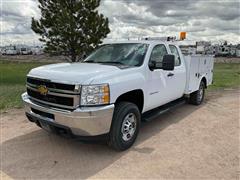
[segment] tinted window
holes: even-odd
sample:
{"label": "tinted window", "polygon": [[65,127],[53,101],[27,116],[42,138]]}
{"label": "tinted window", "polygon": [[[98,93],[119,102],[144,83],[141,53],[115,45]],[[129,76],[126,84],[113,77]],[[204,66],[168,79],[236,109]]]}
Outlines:
{"label": "tinted window", "polygon": [[173,55],[175,55],[175,66],[179,66],[181,63],[180,56],[177,48],[175,48],[177,47],[173,45],[169,45],[170,50]]}
{"label": "tinted window", "polygon": [[154,47],[151,54],[150,62],[153,61],[157,62],[160,66],[161,68],[162,64],[162,63],[164,55],[168,54],[166,49],[165,45],[158,45]]}

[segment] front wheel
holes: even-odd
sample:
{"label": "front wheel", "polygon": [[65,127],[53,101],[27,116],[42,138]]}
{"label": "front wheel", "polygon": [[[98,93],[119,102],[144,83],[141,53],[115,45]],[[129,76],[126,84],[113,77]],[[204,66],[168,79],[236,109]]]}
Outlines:
{"label": "front wheel", "polygon": [[195,105],[199,105],[203,102],[205,94],[205,84],[202,80],[201,82],[198,90],[190,94],[190,103]]}
{"label": "front wheel", "polygon": [[122,151],[127,149],[130,148],[135,141],[137,137],[139,130],[141,116],[138,108],[135,104],[127,102],[121,102],[116,105],[114,112],[111,128],[110,132],[110,136],[109,145],[113,148],[119,151]]}

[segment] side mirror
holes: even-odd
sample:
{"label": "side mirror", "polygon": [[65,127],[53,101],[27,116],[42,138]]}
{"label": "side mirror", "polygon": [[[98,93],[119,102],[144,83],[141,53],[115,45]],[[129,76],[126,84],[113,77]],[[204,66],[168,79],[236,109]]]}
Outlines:
{"label": "side mirror", "polygon": [[150,61],[148,65],[149,65],[149,69],[152,71],[156,69],[162,69],[162,63],[160,62],[154,61]]}
{"label": "side mirror", "polygon": [[155,68],[156,70],[156,61],[150,61],[149,64],[149,68],[152,72]]}
{"label": "side mirror", "polygon": [[175,62],[175,56],[173,55],[167,54],[169,55],[164,55],[163,60],[162,69],[168,71],[174,70]]}

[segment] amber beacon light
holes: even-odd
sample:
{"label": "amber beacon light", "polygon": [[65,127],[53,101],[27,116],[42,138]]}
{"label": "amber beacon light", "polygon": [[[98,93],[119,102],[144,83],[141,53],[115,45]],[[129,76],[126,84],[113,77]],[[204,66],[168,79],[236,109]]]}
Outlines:
{"label": "amber beacon light", "polygon": [[186,39],[186,32],[180,32],[180,40],[182,40]]}

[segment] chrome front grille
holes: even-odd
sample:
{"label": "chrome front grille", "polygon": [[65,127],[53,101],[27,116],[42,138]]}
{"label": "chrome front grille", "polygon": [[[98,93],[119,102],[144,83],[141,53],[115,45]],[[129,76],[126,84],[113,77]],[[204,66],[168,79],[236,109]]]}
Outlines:
{"label": "chrome front grille", "polygon": [[[27,92],[31,99],[38,102],[42,104],[46,104],[46,105],[60,108],[69,109],[74,109],[78,107],[79,106],[80,98],[80,86],[76,85],[59,83],[55,82],[52,82],[48,80],[40,79],[29,77],[27,77]],[[47,94],[42,94],[39,90],[39,86],[44,86],[47,90]]]}

